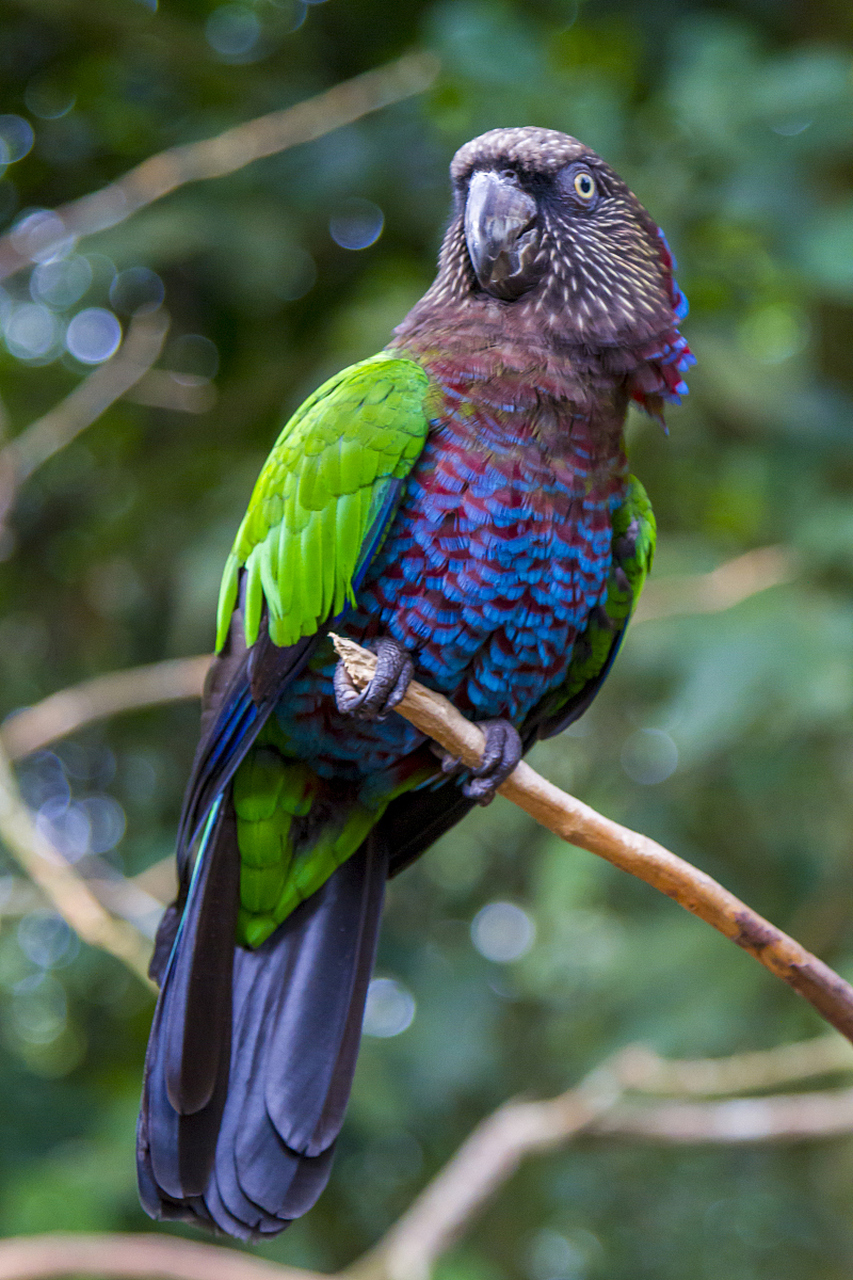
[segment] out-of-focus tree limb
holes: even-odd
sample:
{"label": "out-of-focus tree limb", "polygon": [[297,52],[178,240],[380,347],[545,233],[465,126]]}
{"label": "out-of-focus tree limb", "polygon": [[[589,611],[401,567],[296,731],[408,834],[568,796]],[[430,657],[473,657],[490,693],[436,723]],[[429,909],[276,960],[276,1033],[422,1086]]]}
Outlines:
{"label": "out-of-focus tree limb", "polygon": [[48,459],[65,447],[141,379],[160,355],[170,321],[164,310],[159,310],[134,318],[119,349],[112,357],[89,373],[67,397],[9,441],[0,451],[0,519],[5,518],[20,484]]}
{"label": "out-of-focus tree limb", "polygon": [[216,403],[217,391],[211,380],[199,378],[189,378],[164,369],[150,369],[126,395],[126,399],[135,403],[176,412],[199,414],[209,412]]}
{"label": "out-of-focus tree limb", "polygon": [[61,1233],[8,1239],[0,1243],[0,1280],[36,1280],[40,1277],[83,1275],[123,1277],[127,1280],[147,1280],[158,1277],[170,1280],[321,1280],[317,1273],[272,1263],[233,1249],[152,1233],[141,1234],[105,1234]]}
{"label": "out-of-focus tree limb", "polygon": [[664,1059],[649,1048],[639,1045],[625,1051],[620,1059],[620,1077],[627,1088],[640,1090],[647,1094],[707,1097],[775,1088],[799,1080],[812,1079],[843,1071],[853,1071],[853,1053],[849,1042],[832,1032],[807,1041],[719,1058],[684,1060]]}
{"label": "out-of-focus tree limb", "polygon": [[[343,1273],[350,1280],[427,1280],[437,1259],[449,1248],[484,1204],[528,1156],[563,1147],[580,1133],[678,1144],[733,1143],[814,1138],[853,1132],[853,1089],[765,1098],[748,1098],[706,1103],[672,1101],[651,1104],[625,1100],[626,1091],[644,1089],[643,1061],[648,1082],[656,1084],[660,1069],[670,1065],[632,1045],[592,1072],[582,1083],[555,1098],[539,1102],[509,1102],[484,1120],[374,1248]],[[740,1057],[720,1060],[716,1065],[722,1075]]]}
{"label": "out-of-focus tree limb", "polygon": [[809,1093],[733,1099],[704,1103],[673,1100],[665,1103],[619,1105],[590,1124],[590,1131],[603,1135],[645,1139],[651,1142],[685,1144],[724,1144],[775,1141],[796,1141],[853,1133],[853,1088]]}
{"label": "out-of-focus tree limb", "polygon": [[597,1116],[614,1104],[614,1082],[597,1071],[580,1085],[553,1099],[540,1102],[512,1102],[505,1104],[474,1129],[465,1142],[373,1249],[344,1272],[348,1280],[428,1280],[434,1263],[458,1237],[480,1208],[515,1171],[524,1157],[559,1147],[590,1125]]}
{"label": "out-of-focus tree limb", "polygon": [[[670,1062],[641,1046],[628,1046],[561,1095],[542,1101],[512,1101],[482,1121],[376,1246],[337,1276],[347,1280],[427,1280],[435,1263],[476,1216],[478,1212],[526,1157],[567,1146],[578,1134],[671,1144],[723,1144],[807,1139],[853,1133],[853,1089],[703,1103],[678,1100],[651,1103],[630,1094],[659,1093],[668,1079],[675,1094],[683,1084],[692,1092],[702,1077],[717,1091],[738,1091],[756,1080],[801,1079],[805,1064],[830,1064],[827,1069],[853,1068],[850,1046],[834,1037],[838,1053],[828,1052],[828,1036],[810,1042],[714,1060]],[[152,1276],[168,1280],[321,1280],[317,1273],[273,1264],[217,1245],[196,1243],[151,1233],[143,1235],[55,1235],[15,1238],[0,1242],[0,1280],[37,1280],[81,1274],[139,1280]]]}
{"label": "out-of-focus tree limb", "polygon": [[151,948],[150,942],[127,921],[114,919],[104,908],[83,880],[67,862],[36,823],[20,794],[8,758],[0,750],[0,839],[14,858],[68,924],[84,941],[113,955],[139,976],[148,985],[147,969]]}
{"label": "out-of-focus tree limb", "polygon": [[211,655],[200,655],[188,658],[174,659],[98,676],[53,694],[33,706],[15,712],[7,718],[0,729],[0,740],[11,758],[18,759],[92,722],[126,711],[200,696]]}
{"label": "out-of-focus tree limb", "polygon": [[35,254],[43,254],[52,244],[70,236],[81,238],[114,225],[187,183],[227,175],[256,160],[321,137],[372,112],[425,91],[434,81],[440,68],[436,56],[428,52],[414,53],[355,77],[307,100],[235,126],[212,138],[174,147],[150,157],[107,187],[58,208],[54,214],[28,228],[15,229],[0,238],[0,280],[31,264]]}
{"label": "out-of-focus tree limb", "polygon": [[797,570],[797,559],[791,548],[779,545],[755,549],[723,563],[710,572],[655,579],[646,585],[635,610],[633,619],[635,623],[675,616],[723,611],[760,592],[793,579]]}
{"label": "out-of-focus tree limb", "polygon": [[[592,852],[654,887],[731,939],[792,987],[848,1039],[853,1041],[853,988],[825,964],[706,874],[645,836],[619,825],[552,785],[522,760],[498,791],[566,841]],[[484,738],[479,728],[463,718],[448,700],[414,681],[395,710],[467,766],[476,766],[482,757]],[[376,665],[376,657],[348,640],[332,637],[354,683],[361,689],[369,682]]]}

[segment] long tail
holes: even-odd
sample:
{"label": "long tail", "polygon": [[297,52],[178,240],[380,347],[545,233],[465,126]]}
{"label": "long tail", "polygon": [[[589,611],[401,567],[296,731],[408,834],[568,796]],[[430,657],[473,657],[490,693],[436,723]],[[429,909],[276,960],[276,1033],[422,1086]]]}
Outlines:
{"label": "long tail", "polygon": [[[385,844],[374,834],[255,951],[234,945],[237,861],[233,814],[224,808],[211,819],[203,868],[191,888],[165,971],[150,1038],[138,1132],[138,1170],[142,1204],[153,1217],[206,1222],[244,1240],[275,1234],[313,1205],[328,1180],[335,1141],[342,1123],[357,1057],[366,991],[373,965],[388,863]],[[163,930],[175,932],[173,917]]]}

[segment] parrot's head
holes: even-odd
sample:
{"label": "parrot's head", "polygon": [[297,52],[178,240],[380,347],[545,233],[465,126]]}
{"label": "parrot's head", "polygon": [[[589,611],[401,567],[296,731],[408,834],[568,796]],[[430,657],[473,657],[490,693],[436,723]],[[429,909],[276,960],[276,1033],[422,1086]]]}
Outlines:
{"label": "parrot's head", "polygon": [[441,249],[437,279],[396,332],[400,339],[409,341],[416,332],[469,333],[510,352],[510,346],[596,354],[602,368],[617,377],[624,375],[629,395],[655,416],[661,417],[662,400],[678,400],[687,389],[680,375],[694,360],[677,327],[688,306],[673,277],[674,262],[662,232],[622,179],[593,150],[568,135],[539,127],[494,129],[460,147],[450,164],[455,206]]}
{"label": "parrot's head", "polygon": [[673,280],[673,260],[659,228],[622,179],[590,148],[563,133],[540,128],[495,129],[469,142],[457,152],[450,167],[456,205],[441,266],[458,289],[538,312],[538,317],[566,336],[590,345],[633,344],[669,330],[685,313],[684,299]]}

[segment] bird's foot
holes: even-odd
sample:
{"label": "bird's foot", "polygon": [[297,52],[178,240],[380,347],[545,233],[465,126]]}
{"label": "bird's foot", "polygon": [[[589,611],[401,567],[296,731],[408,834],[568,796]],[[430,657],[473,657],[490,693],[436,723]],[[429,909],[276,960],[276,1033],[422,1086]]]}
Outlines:
{"label": "bird's foot", "polygon": [[[507,719],[497,719],[477,723],[485,737],[483,755],[479,765],[469,770],[471,777],[461,786],[464,795],[482,805],[490,804],[498,788],[518,764],[522,755],[522,743],[517,730]],[[442,756],[442,772],[451,773],[462,767],[460,759],[446,752]]]}
{"label": "bird's foot", "polygon": [[402,700],[414,676],[414,663],[408,651],[390,637],[384,637],[370,647],[377,656],[376,669],[368,685],[362,691],[356,687],[342,660],[338,660],[333,677],[333,684],[337,708],[341,714],[352,715],[365,720],[384,720],[389,712]]}

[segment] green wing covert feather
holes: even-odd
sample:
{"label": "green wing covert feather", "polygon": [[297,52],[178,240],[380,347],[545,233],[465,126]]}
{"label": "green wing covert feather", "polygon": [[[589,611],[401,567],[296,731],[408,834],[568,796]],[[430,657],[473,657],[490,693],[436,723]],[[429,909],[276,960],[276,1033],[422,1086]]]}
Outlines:
{"label": "green wing covert feather", "polygon": [[263,607],[266,602],[270,638],[283,648],[315,632],[326,618],[339,614],[354,597],[353,582],[363,565],[367,537],[392,492],[393,483],[407,477],[423,447],[429,427],[423,404],[429,385],[428,375],[416,362],[384,353],[343,370],[319,388],[286,423],[260,475],[224,571],[218,609],[217,650],[222,649],[237,599],[240,572],[245,569],[244,625],[247,644],[252,645],[258,636]]}
{"label": "green wing covert feather", "polygon": [[528,724],[538,727],[538,736],[545,737],[558,733],[581,714],[589,704],[609,671],[623,638],[630,618],[651,567],[656,542],[656,524],[650,501],[642,483],[630,475],[625,500],[614,512],[612,518],[613,561],[605,599],[601,607],[591,615],[587,628],[577,639],[565,681],[537,706],[528,719]]}

